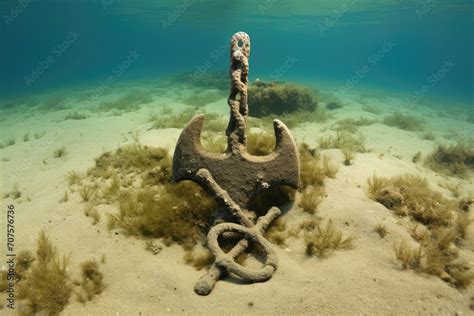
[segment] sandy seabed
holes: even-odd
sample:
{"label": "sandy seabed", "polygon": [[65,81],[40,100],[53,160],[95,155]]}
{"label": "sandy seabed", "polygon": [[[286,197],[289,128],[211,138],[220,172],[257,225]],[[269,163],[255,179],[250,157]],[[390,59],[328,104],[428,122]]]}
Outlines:
{"label": "sandy seabed", "polygon": [[[340,167],[336,177],[326,180],[326,196],[319,206],[318,215],[329,217],[347,233],[356,237],[354,249],[339,251],[324,259],[306,257],[302,240],[290,239],[284,247],[275,246],[279,259],[279,267],[271,279],[265,283],[243,284],[234,279],[221,280],[209,296],[201,297],[193,292],[194,283],[203,273],[184,263],[182,247],[175,245],[165,248],[156,256],[144,249],[143,240],[108,231],[105,218],[95,225],[83,214],[84,204],[79,194],[70,194],[67,202],[59,203],[68,187],[65,175],[71,170],[84,173],[94,165],[94,158],[133,141],[137,134],[141,144],[173,150],[181,130],[176,128],[164,129],[150,129],[149,117],[165,104],[176,112],[188,106],[180,101],[197,90],[169,86],[164,89],[159,85],[131,84],[116,89],[91,101],[79,96],[66,100],[71,108],[55,111],[41,111],[41,98],[37,106],[22,104],[1,111],[1,140],[15,137],[16,144],[0,149],[2,208],[11,203],[15,204],[15,246],[17,250],[33,249],[39,232],[45,228],[51,240],[61,253],[70,255],[72,272],[77,272],[78,264],[86,259],[106,257],[106,263],[101,267],[106,287],[101,294],[85,304],[79,303],[72,297],[62,313],[68,315],[264,314],[473,314],[474,288],[456,289],[437,277],[403,270],[394,258],[393,244],[411,237],[401,218],[380,204],[370,199],[364,190],[371,175],[390,176],[411,173],[427,178],[432,188],[449,198],[450,192],[439,184],[449,178],[411,160],[419,150],[423,157],[429,154],[437,143],[453,143],[474,137],[474,125],[466,122],[466,113],[461,110],[426,107],[406,107],[401,99],[381,95],[333,94],[345,107],[330,112],[335,116],[325,123],[306,122],[291,130],[296,139],[316,147],[319,136],[334,134],[329,127],[339,119],[362,117],[381,119],[387,114],[398,111],[423,118],[436,138],[428,141],[420,134],[377,123],[359,128],[366,138],[370,152],[357,154],[351,166],[344,166],[342,152],[337,149],[322,150]],[[115,115],[109,112],[95,112],[93,106],[137,88],[150,90],[154,101],[140,105],[139,110]],[[472,267],[474,263],[474,233],[471,226],[471,233],[461,248],[462,254]],[[208,111],[228,115],[225,97],[203,107]],[[461,180],[465,195],[472,195],[474,188],[472,176]],[[74,112],[86,114],[87,118],[79,120],[64,120],[66,114]],[[385,225],[389,233],[383,240],[373,229],[380,224]],[[5,216],[1,216],[1,248],[5,246]],[[3,197],[16,186],[22,195],[16,199]],[[54,159],[53,152],[64,145],[67,155]],[[381,110],[379,115],[362,110],[369,105]],[[23,137],[29,131],[31,140],[24,142]],[[33,134],[47,132],[37,140]]]}

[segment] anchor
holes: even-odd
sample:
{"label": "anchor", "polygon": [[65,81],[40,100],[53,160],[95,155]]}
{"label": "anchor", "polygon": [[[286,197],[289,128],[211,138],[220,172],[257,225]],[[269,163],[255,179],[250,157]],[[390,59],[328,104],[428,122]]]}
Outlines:
{"label": "anchor", "polygon": [[[201,133],[205,116],[201,114],[194,116],[181,133],[174,152],[173,165],[173,181],[190,180],[196,182],[211,196],[216,200],[219,210],[232,216],[240,223],[221,222],[211,228],[207,237],[207,245],[215,257],[215,261],[204,276],[195,285],[195,292],[200,295],[208,295],[218,280],[227,272],[231,272],[248,281],[259,282],[269,280],[277,267],[277,257],[269,242],[262,235],[271,223],[281,212],[278,207],[272,207],[265,215],[260,217],[254,222],[252,216],[246,209],[251,198],[259,191],[275,186],[285,185],[296,189],[299,182],[299,162],[297,146],[286,125],[277,119],[273,121],[276,143],[274,152],[265,156],[252,156],[247,152],[245,131],[248,114],[247,96],[250,48],[250,38],[245,32],[238,32],[232,36],[230,54],[231,62],[230,71],[231,85],[228,103],[230,110],[230,118],[226,133],[228,140],[226,151],[222,154],[210,153],[203,149],[201,142]],[[252,270],[235,262],[235,258],[249,247],[249,240],[259,244],[265,253],[264,268]],[[220,247],[217,240],[219,236],[237,235],[244,237],[226,254]]]}

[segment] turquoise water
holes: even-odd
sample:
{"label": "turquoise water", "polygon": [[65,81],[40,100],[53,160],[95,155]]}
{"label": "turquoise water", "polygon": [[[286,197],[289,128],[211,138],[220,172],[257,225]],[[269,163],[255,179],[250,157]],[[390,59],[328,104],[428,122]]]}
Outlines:
{"label": "turquoise water", "polygon": [[252,38],[251,79],[259,78],[269,80],[299,80],[329,82],[338,89],[346,90],[372,88],[400,92],[416,103],[432,100],[452,100],[468,107],[473,103],[474,69],[473,62],[474,2],[457,0],[387,1],[362,0],[328,1],[241,0],[237,1],[196,0],[158,1],[109,0],[93,1],[84,0],[56,1],[15,0],[0,2],[2,51],[1,49],[0,97],[4,99],[77,85],[98,86],[112,77],[111,84],[132,78],[158,78],[184,72],[199,73],[228,69],[228,40],[237,31],[246,31]]}

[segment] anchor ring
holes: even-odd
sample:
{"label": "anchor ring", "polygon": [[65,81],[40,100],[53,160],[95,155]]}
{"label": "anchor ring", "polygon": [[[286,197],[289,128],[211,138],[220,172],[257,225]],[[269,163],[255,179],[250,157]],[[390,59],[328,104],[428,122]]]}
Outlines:
{"label": "anchor ring", "polygon": [[[208,234],[208,246],[215,257],[217,265],[224,268],[229,272],[231,272],[246,280],[257,282],[262,282],[271,278],[277,267],[277,257],[275,251],[271,248],[271,244],[257,231],[255,229],[246,227],[233,223],[221,223],[211,228]],[[244,239],[250,239],[261,246],[266,254],[266,258],[263,267],[259,269],[251,269],[238,264],[235,260],[229,253],[225,253],[220,247],[217,240],[220,235],[228,231],[238,232],[244,234]]]}

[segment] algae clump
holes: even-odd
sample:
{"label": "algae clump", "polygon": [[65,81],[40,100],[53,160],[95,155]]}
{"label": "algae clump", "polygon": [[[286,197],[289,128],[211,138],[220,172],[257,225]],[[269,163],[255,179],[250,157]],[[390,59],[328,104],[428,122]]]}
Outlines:
{"label": "algae clump", "polygon": [[49,240],[44,230],[38,237],[36,255],[34,262],[25,254],[22,266],[21,277],[17,284],[18,294],[18,299],[23,300],[23,307],[22,314],[31,315],[42,312],[51,315],[55,315],[62,311],[64,307],[68,304],[73,288],[67,268],[70,260],[66,257],[62,257],[58,254],[57,250]]}
{"label": "algae clump", "polygon": [[462,177],[466,177],[468,173],[474,171],[474,149],[466,145],[459,144],[449,146],[443,145],[438,145],[430,155],[426,158],[425,163],[431,168],[436,171],[451,175]]}
{"label": "algae clump", "polygon": [[420,242],[419,246],[414,248],[406,242],[402,242],[394,246],[394,251],[397,259],[401,262],[404,269],[412,269],[419,272],[435,275],[456,287],[465,288],[474,280],[474,275],[467,264],[461,259],[458,247],[467,236],[468,226],[474,221],[463,211],[461,202],[445,199],[442,194],[431,189],[426,179],[415,175],[405,174],[391,178],[385,178],[374,176],[368,179],[367,193],[370,198],[382,204],[399,216],[408,216],[415,225],[411,232],[413,238]]}
{"label": "algae clump", "polygon": [[85,300],[89,300],[94,296],[101,293],[104,288],[103,278],[95,261],[90,260],[81,264],[82,282],[74,281],[69,270],[69,257],[60,255],[57,249],[50,240],[45,231],[41,231],[36,242],[36,250],[35,254],[27,250],[20,251],[16,257],[16,281],[17,297],[19,301],[19,313],[22,315],[58,315],[69,302],[72,294],[75,292],[81,302],[80,294]]}
{"label": "algae clump", "polygon": [[[175,243],[182,245],[185,249],[190,249],[200,242],[204,242],[206,233],[209,226],[212,214],[216,207],[215,202],[195,183],[188,181],[177,183],[172,183],[171,175],[171,157],[166,149],[149,147],[137,143],[133,143],[119,148],[114,152],[106,152],[96,159],[95,166],[88,170],[87,175],[83,182],[88,181],[94,183],[96,187],[86,183],[78,190],[88,204],[85,210],[85,214],[93,219],[95,224],[99,221],[100,215],[96,208],[102,204],[111,204],[118,208],[118,212],[111,212],[107,213],[109,229],[117,228],[122,230],[125,234],[149,238],[162,238],[163,242],[168,245]],[[71,179],[76,180],[76,177],[71,175]]]}
{"label": "algae clump", "polygon": [[387,116],[383,118],[383,123],[389,126],[395,127],[401,129],[409,131],[422,131],[425,126],[425,122],[421,119],[410,115],[404,114],[400,112],[396,112]]}
{"label": "algae clump", "polygon": [[329,220],[325,223],[318,223],[310,230],[306,233],[304,238],[306,243],[306,253],[309,257],[315,255],[321,258],[326,257],[338,249],[352,249],[354,239],[352,236],[344,237],[342,231],[335,226],[331,220]]}
{"label": "algae clump", "polygon": [[78,283],[80,287],[80,290],[76,292],[77,297],[80,302],[84,303],[91,300],[95,296],[99,294],[104,290],[105,286],[103,282],[103,274],[99,271],[99,267],[98,263],[94,260],[87,260],[80,264],[81,275],[81,279]]}
{"label": "algae clump", "polygon": [[192,248],[196,243],[205,239],[204,233],[199,227],[207,227],[212,213],[216,207],[214,201],[210,198],[196,185],[188,181],[175,184],[161,185],[155,188],[146,188],[141,190],[126,192],[119,198],[120,210],[118,214],[114,214],[109,217],[109,226],[121,228],[130,235],[158,238],[163,238],[164,243],[169,245],[175,242],[186,248]]}
{"label": "algae clump", "polygon": [[257,81],[249,86],[248,91],[249,98],[248,102],[252,107],[252,111],[250,114],[253,116],[260,117],[272,114],[280,115],[286,113],[301,111],[312,111],[316,110],[318,103],[315,93],[309,88],[296,84],[275,82],[267,83]]}

